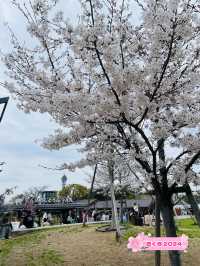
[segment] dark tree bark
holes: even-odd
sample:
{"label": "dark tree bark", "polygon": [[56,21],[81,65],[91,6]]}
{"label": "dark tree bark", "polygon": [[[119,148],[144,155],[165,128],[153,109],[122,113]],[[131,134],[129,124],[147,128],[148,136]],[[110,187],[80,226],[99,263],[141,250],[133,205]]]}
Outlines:
{"label": "dark tree bark", "polygon": [[87,225],[86,224],[87,217],[90,207],[90,202],[93,190],[95,180],[96,176],[97,169],[98,165],[96,163],[95,167],[92,180],[90,191],[88,195],[88,207],[83,219],[83,226]]}
{"label": "dark tree bark", "polygon": [[[186,194],[188,198],[190,204],[193,210],[193,212],[197,221],[197,222],[200,227],[200,211],[197,203],[194,197],[190,187],[186,179],[186,183],[184,185]],[[185,172],[187,173],[192,167],[199,158],[200,156],[200,151],[198,151],[191,159],[185,168]]]}
{"label": "dark tree bark", "polygon": [[[156,237],[160,237],[161,233],[160,235],[160,209],[159,200],[157,196],[155,199],[155,235]],[[161,264],[161,254],[160,250],[159,250],[155,252],[155,266],[160,266]]]}
{"label": "dark tree bark", "polygon": [[[174,217],[173,206],[171,196],[168,196],[167,193],[165,194],[163,194],[160,201],[160,208],[162,215],[165,229],[167,238],[168,237],[177,237],[176,230],[175,222]],[[181,262],[180,253],[179,251],[169,251],[169,254],[171,266],[181,266]]]}
{"label": "dark tree bark", "polygon": [[[168,237],[175,237],[177,236],[176,231],[176,227],[174,217],[173,207],[172,200],[172,194],[168,186],[167,171],[166,165],[165,162],[165,155],[164,144],[165,140],[161,138],[158,142],[158,150],[159,160],[161,164],[161,166],[159,170],[161,179],[160,191],[157,190],[156,196],[158,212],[157,215],[157,220],[159,219],[160,222],[160,217],[158,217],[159,210],[161,211],[165,229],[166,235]],[[171,266],[181,266],[181,260],[179,251],[169,251],[169,255],[170,261]],[[158,234],[159,232],[159,223],[158,225]],[[157,259],[159,260],[159,256]]]}
{"label": "dark tree bark", "polygon": [[190,187],[188,183],[186,183],[185,186],[185,191],[188,198],[188,200],[190,204],[193,211],[193,213],[196,219],[199,226],[200,228],[200,210],[196,201]]}
{"label": "dark tree bark", "polygon": [[189,204],[190,204],[193,211],[193,213],[197,221],[199,228],[200,226],[200,210],[198,204],[195,199],[189,184],[187,182],[182,186],[180,187],[179,188],[175,182],[171,188],[172,193],[176,194],[181,193],[186,193],[186,194],[188,198]]}

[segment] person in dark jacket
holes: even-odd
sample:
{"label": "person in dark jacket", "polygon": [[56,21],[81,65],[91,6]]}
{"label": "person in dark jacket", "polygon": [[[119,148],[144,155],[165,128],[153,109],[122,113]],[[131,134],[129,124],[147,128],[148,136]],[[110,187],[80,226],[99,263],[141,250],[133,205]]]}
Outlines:
{"label": "person in dark jacket", "polygon": [[0,228],[0,238],[3,239],[9,239],[11,235],[12,229],[13,231],[12,223],[10,222],[10,218],[9,214],[5,214],[2,220],[2,222]]}

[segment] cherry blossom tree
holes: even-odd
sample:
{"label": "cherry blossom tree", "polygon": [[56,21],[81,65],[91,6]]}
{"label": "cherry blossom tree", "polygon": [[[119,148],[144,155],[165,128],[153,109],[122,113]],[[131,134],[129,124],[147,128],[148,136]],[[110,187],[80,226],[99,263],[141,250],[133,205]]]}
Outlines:
{"label": "cherry blossom tree", "polygon": [[[135,172],[142,177],[142,181],[152,187],[159,202],[167,236],[176,236],[176,229],[173,214],[172,194],[185,191],[192,198],[190,186],[195,182],[199,184],[200,130],[200,104],[199,100],[200,66],[199,60],[200,54],[200,21],[198,1],[192,0],[152,0],[136,1],[140,9],[140,23],[134,23],[134,18],[137,14],[132,13],[126,0],[119,1],[113,0],[81,0],[81,12],[78,25],[72,25],[64,17],[63,12],[53,13],[54,7],[58,1],[54,0],[34,0],[21,4],[21,1],[13,0],[13,4],[20,10],[27,23],[27,30],[33,39],[33,44],[29,47],[20,43],[11,30],[13,51],[3,57],[11,82],[5,82],[5,85],[18,101],[18,107],[26,112],[36,111],[49,113],[61,126],[70,130],[58,130],[51,136],[44,140],[44,146],[53,149],[59,149],[68,145],[82,143],[85,147],[81,150],[89,154],[76,166],[92,165],[99,156],[97,147],[104,143],[103,155],[109,154],[109,147],[105,147],[108,140],[122,150],[128,152],[132,159]],[[176,251],[169,251],[171,265],[181,265],[180,254]],[[198,211],[197,205],[193,202],[197,215]],[[76,167],[66,165],[62,167]]]}

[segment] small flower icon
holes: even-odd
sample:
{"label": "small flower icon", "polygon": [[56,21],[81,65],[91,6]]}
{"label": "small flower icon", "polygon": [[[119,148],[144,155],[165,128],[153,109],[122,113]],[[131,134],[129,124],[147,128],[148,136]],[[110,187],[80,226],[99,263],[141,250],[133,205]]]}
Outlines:
{"label": "small flower icon", "polygon": [[135,252],[139,251],[143,249],[144,233],[139,233],[141,234],[138,234],[136,238],[131,237],[128,239],[128,243],[127,248],[133,250],[131,251]]}

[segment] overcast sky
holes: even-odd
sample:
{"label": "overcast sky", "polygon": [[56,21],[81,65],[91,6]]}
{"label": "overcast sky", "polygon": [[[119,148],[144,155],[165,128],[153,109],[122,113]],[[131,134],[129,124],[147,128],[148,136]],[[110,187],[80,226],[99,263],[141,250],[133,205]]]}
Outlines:
{"label": "overcast sky", "polygon": [[[3,171],[0,175],[0,194],[5,188],[17,186],[17,190],[16,193],[23,191],[30,187],[46,185],[50,189],[59,189],[61,185],[60,177],[65,173],[67,175],[69,183],[78,183],[87,184],[86,179],[88,178],[87,173],[89,173],[90,169],[79,170],[73,173],[61,171],[52,171],[39,167],[40,164],[50,167],[54,167],[63,163],[79,160],[81,156],[76,150],[77,147],[74,146],[66,148],[61,151],[52,151],[45,150],[35,143],[35,140],[40,139],[52,133],[58,126],[52,121],[48,115],[36,113],[26,114],[16,108],[16,102],[11,98],[5,113],[4,118],[0,126],[0,161],[5,161],[6,165],[3,167]],[[24,22],[18,11],[13,8],[11,4],[11,0],[0,0],[0,49],[5,52],[9,50],[10,46],[9,39],[9,33],[4,23],[8,22],[11,27],[18,37],[22,39],[26,38],[26,42],[30,41],[27,36],[25,30]],[[60,0],[60,6],[62,10],[65,10],[67,16],[74,21],[78,20],[79,4],[77,0]],[[4,81],[6,78],[4,74],[5,69],[2,63],[0,61],[0,82]],[[5,96],[9,96],[9,94],[4,88],[0,87],[0,97]]]}
{"label": "overcast sky", "polygon": [[[67,171],[52,171],[39,167],[40,164],[52,168],[65,162],[71,162],[79,160],[82,156],[77,151],[77,147],[73,146],[64,149],[60,151],[51,151],[45,150],[35,143],[35,140],[44,138],[55,131],[59,126],[52,121],[48,115],[36,113],[26,114],[16,108],[16,103],[11,97],[8,106],[6,110],[4,118],[0,126],[0,162],[5,161],[6,163],[0,175],[0,193],[10,187],[17,186],[16,194],[21,192],[32,186],[41,186],[46,185],[50,189],[59,189],[61,186],[61,177],[64,173],[67,175],[69,183],[81,183],[85,185],[89,185],[87,181],[88,179],[88,174],[91,174],[91,169],[87,168],[72,173]],[[8,23],[13,32],[15,32],[18,39],[27,44],[31,45],[31,40],[29,36],[26,32],[26,27],[23,18],[17,9],[12,6],[12,0],[0,0],[0,50],[7,52],[11,50],[9,33],[5,23]],[[80,7],[79,0],[59,0],[58,9],[62,10],[72,23],[77,23],[80,12]],[[133,21],[136,23],[140,20],[139,9],[133,0],[130,7],[134,13]],[[4,82],[6,79],[4,67],[0,60],[0,82]],[[10,96],[8,92],[4,88],[0,87],[0,97],[6,96]],[[17,0],[22,2],[27,0]]]}

